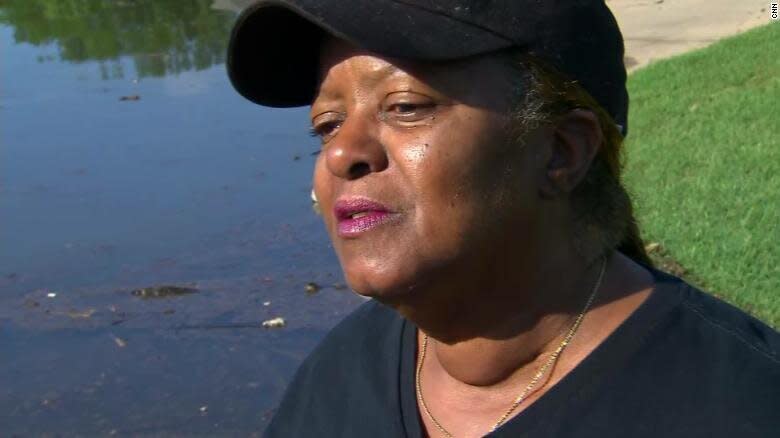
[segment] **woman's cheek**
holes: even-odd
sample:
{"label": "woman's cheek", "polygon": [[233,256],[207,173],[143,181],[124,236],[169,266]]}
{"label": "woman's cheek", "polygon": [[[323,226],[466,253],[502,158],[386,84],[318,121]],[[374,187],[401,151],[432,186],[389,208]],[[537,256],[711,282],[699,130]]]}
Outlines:
{"label": "woman's cheek", "polygon": [[429,143],[416,139],[413,143],[405,148],[402,153],[403,159],[406,163],[408,163],[414,168],[419,168],[425,163],[428,152],[430,146]]}

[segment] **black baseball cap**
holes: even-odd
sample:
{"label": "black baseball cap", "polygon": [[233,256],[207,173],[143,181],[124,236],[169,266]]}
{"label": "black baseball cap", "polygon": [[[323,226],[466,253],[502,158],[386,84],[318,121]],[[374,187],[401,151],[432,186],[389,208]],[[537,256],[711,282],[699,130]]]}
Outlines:
{"label": "black baseball cap", "polygon": [[615,19],[603,0],[260,0],[245,9],[235,23],[228,48],[227,67],[230,80],[238,92],[253,102],[270,107],[291,107],[310,105],[315,97],[320,41],[328,34],[379,54],[392,57],[432,61],[453,60],[513,47],[518,47],[539,58],[582,86],[612,117],[625,136],[627,132],[628,100],[623,39]]}

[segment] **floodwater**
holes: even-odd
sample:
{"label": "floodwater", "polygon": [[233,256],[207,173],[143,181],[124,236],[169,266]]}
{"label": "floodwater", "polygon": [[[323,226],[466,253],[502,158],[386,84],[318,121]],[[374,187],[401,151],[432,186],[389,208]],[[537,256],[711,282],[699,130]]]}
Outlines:
{"label": "floodwater", "polygon": [[[261,434],[296,366],[331,327],[363,300],[344,287],[341,271],[320,219],[312,213],[309,196],[316,141],[307,135],[307,108],[283,110],[262,108],[244,100],[230,87],[223,64],[230,27],[244,0],[113,0],[4,0],[0,2],[0,436],[249,436]],[[131,291],[160,284],[197,288],[196,294],[144,299]],[[262,328],[261,322],[278,316],[287,320],[283,328]],[[304,291],[308,281],[323,286],[316,294]]]}

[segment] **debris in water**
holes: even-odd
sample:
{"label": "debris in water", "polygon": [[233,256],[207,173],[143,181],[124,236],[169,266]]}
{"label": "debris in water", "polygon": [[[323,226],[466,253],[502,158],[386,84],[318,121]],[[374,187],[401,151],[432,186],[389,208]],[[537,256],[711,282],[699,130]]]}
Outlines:
{"label": "debris in water", "polygon": [[123,348],[126,347],[127,343],[122,339],[114,335],[111,335],[115,343],[119,348]]}
{"label": "debris in water", "polygon": [[272,319],[267,320],[262,323],[262,326],[266,328],[277,328],[284,327],[286,323],[284,319],[281,317],[277,317]]}
{"label": "debris in water", "polygon": [[175,313],[175,310],[173,309],[167,309],[162,312],[165,315],[169,315]]}
{"label": "debris in water", "polygon": [[271,302],[269,301],[265,301],[264,303],[263,301],[263,306],[270,306]]}
{"label": "debris in water", "polygon": [[300,160],[300,156],[296,154],[296,155],[293,156],[293,160],[296,161]]}
{"label": "debris in water", "polygon": [[343,290],[347,288],[347,287],[345,284],[341,283],[335,283],[331,286],[335,289],[338,290]]}
{"label": "debris in water", "polygon": [[309,293],[315,293],[321,289],[321,287],[317,284],[313,282],[308,282],[310,283],[306,283],[305,288],[306,292]]}
{"label": "debris in water", "polygon": [[122,96],[118,99],[121,101],[136,101],[140,100],[140,96],[138,95],[130,95],[126,96]]}
{"label": "debris in water", "polygon": [[88,308],[88,309],[81,311],[71,310],[67,312],[67,316],[68,316],[74,319],[86,319],[91,317],[96,311],[96,309],[92,308]]}
{"label": "debris in water", "polygon": [[54,298],[58,295],[57,294],[56,292],[49,292],[48,294],[47,292],[47,297],[50,298]]}
{"label": "debris in water", "polygon": [[146,299],[151,298],[162,298],[178,296],[190,294],[198,292],[197,288],[166,285],[155,286],[137,289],[132,291],[131,294],[140,298]]}
{"label": "debris in water", "polygon": [[207,413],[208,409],[208,406],[204,405],[199,408],[199,411],[204,414]]}

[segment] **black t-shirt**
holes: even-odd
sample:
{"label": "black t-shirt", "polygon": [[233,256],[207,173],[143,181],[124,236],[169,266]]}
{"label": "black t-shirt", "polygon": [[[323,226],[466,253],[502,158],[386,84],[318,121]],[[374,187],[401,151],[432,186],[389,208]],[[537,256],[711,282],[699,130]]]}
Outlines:
{"label": "black t-shirt", "polygon": [[[651,269],[656,281],[655,290],[639,308],[571,372],[526,409],[488,436],[497,437],[780,437],[780,334],[756,319],[666,273]],[[417,404],[414,379],[417,344],[416,327],[393,310],[372,300],[361,306],[334,329],[299,368],[266,432],[266,437],[423,437]]]}

